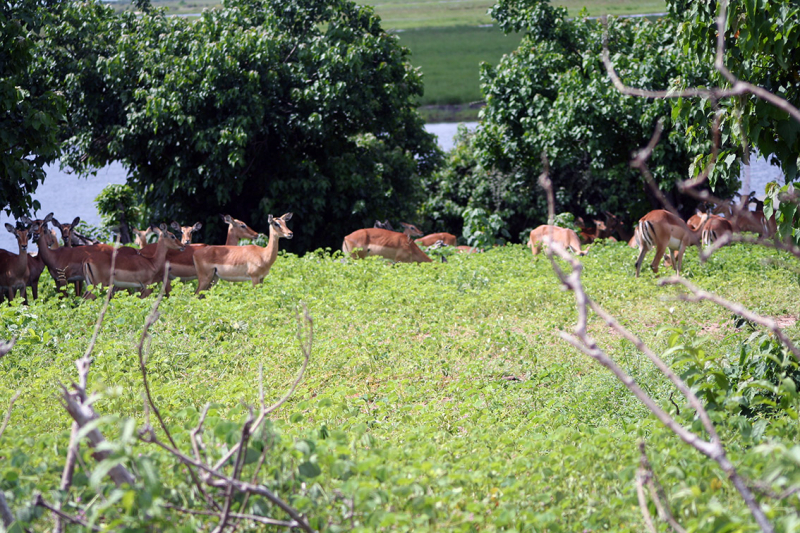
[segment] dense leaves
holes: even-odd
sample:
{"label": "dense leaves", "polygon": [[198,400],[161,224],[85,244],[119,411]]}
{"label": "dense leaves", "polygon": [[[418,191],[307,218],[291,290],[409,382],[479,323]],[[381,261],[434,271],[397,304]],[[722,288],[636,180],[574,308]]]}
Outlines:
{"label": "dense leaves", "polygon": [[264,227],[267,215],[294,211],[299,229],[290,245],[296,250],[340,243],[340,234],[372,222],[372,218],[407,215],[419,198],[419,177],[431,172],[441,157],[411,103],[422,92],[421,76],[407,63],[407,51],[399,46],[396,38],[384,32],[372,10],[344,0],[317,2],[297,0],[290,2],[230,2],[220,9],[206,10],[196,22],[167,17],[155,8],[138,17],[128,14],[114,15],[111,10],[95,2],[70,5],[59,26],[47,28],[53,64],[64,70],[64,93],[78,113],[70,116],[67,163],[80,170],[120,159],[131,171],[129,183],[152,209],[155,219],[202,220],[215,240],[220,238],[219,212],[230,212],[257,228]]}
{"label": "dense leaves", "polygon": [[[565,9],[552,7],[547,1],[524,2],[500,1],[491,12],[506,30],[526,31],[526,35],[519,48],[494,67],[484,66],[482,77],[487,103],[477,141],[480,156],[486,164],[517,176],[521,191],[533,190],[541,196],[535,181],[542,168],[541,155],[547,155],[556,192],[557,209],[592,215],[608,210],[637,219],[657,204],[638,171],[630,168],[631,155],[648,143],[658,120],[663,122],[665,133],[650,162],[651,171],[662,192],[672,196],[675,181],[686,178],[694,158],[682,133],[673,122],[669,102],[622,96],[612,85],[600,58],[604,28],[599,21],[584,18],[568,19]],[[668,20],[612,20],[607,29],[611,58],[624,81],[636,87],[654,89],[668,88],[673,78],[679,75],[694,77],[682,68],[683,58],[676,41],[676,25]],[[527,218],[541,223],[546,220],[545,202],[540,199],[526,204]],[[681,209],[690,212],[695,203],[683,198],[674,198]],[[728,183],[717,184],[718,193],[725,195]],[[510,233],[515,234],[525,227],[513,225]]]}
{"label": "dense leaves", "polygon": [[27,214],[34,204],[30,196],[45,177],[43,166],[54,160],[58,152],[58,125],[65,113],[65,103],[62,96],[40,76],[32,66],[36,56],[41,53],[41,42],[37,34],[47,15],[46,2],[1,0],[0,5],[0,209],[4,209],[16,216]]}

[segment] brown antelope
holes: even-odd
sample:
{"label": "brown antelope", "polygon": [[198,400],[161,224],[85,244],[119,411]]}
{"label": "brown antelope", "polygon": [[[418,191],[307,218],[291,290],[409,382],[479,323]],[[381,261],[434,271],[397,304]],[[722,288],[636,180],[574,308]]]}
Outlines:
{"label": "brown antelope", "polygon": [[704,247],[712,244],[719,238],[724,235],[733,233],[733,227],[730,221],[722,217],[715,215],[708,216],[708,217],[702,230],[702,243]]}
{"label": "brown antelope", "polygon": [[146,230],[139,230],[132,227],[131,230],[135,236],[134,240],[134,244],[140,249],[144,248],[148,243],[148,239],[149,235],[154,234],[153,229],[150,227],[146,228]]}
{"label": "brown antelope", "polygon": [[422,234],[414,225],[404,224],[405,232],[401,233],[378,228],[368,228],[358,230],[344,237],[342,248],[344,254],[356,258],[364,258],[368,256],[380,256],[395,262],[428,262],[432,261],[417,245],[413,240],[413,235],[416,231],[421,236]]}
{"label": "brown antelope", "polygon": [[255,245],[237,246],[233,245],[215,246],[208,246],[196,249],[193,258],[198,280],[198,284],[195,294],[207,289],[217,278],[232,282],[251,281],[254,286],[262,283],[277,258],[279,243],[280,238],[292,239],[293,233],[286,224],[292,217],[292,213],[287,213],[280,217],[268,216],[269,232],[269,241],[266,248]]}
{"label": "brown antelope", "polygon": [[[773,237],[777,231],[777,225],[775,221],[774,215],[767,219],[763,212],[763,202],[756,199],[751,199],[745,204],[735,204],[728,202],[718,206],[713,211],[714,214],[722,214],[731,224],[734,232],[751,232],[769,238]],[[755,203],[756,207],[755,211],[749,211],[749,203]]]}
{"label": "brown antelope", "polygon": [[656,248],[656,255],[650,266],[654,273],[658,273],[658,266],[665,251],[669,250],[671,264],[679,276],[686,246],[700,242],[701,232],[708,216],[705,212],[700,215],[701,220],[700,227],[696,230],[690,229],[683,220],[667,210],[654,210],[642,217],[636,232],[636,238],[640,251],[636,264],[636,277],[639,277],[642,262],[648,251],[652,248]]}
{"label": "brown antelope", "polygon": [[[170,281],[175,278],[179,278],[183,281],[188,281],[198,278],[193,259],[194,253],[197,249],[208,246],[205,244],[192,244],[191,240],[194,233],[203,227],[199,221],[192,226],[182,226],[173,220],[171,227],[182,234],[180,240],[185,249],[179,250],[168,249],[166,259],[170,266],[168,285],[165,290],[168,295],[171,290],[171,285]],[[150,258],[154,258],[158,247],[154,244],[148,244],[139,252],[144,256]],[[159,279],[163,279],[163,270],[159,272]]]}
{"label": "brown antelope", "polygon": [[419,239],[416,239],[415,242],[419,245],[427,246],[431,246],[438,241],[442,241],[446,246],[457,246],[457,240],[456,236],[449,233],[442,232],[427,235]]}
{"label": "brown antelope", "polygon": [[550,225],[541,225],[530,232],[528,245],[531,249],[533,255],[535,256],[539,254],[542,245],[546,244],[546,240],[549,239],[560,244],[565,248],[571,250],[578,255],[582,256],[586,254],[589,250],[582,251],[580,246],[580,241],[575,231],[571,229]]}
{"label": "brown antelope", "polygon": [[28,241],[32,235],[30,228],[32,221],[26,217],[22,217],[16,228],[10,224],[5,224],[7,231],[16,237],[18,246],[18,254],[14,254],[5,250],[0,250],[0,303],[4,295],[10,302],[18,291],[27,305],[27,295],[26,288],[29,278],[28,256],[27,251]]}
{"label": "brown antelope", "polygon": [[225,246],[237,246],[241,240],[246,239],[254,240],[260,235],[240,220],[232,218],[230,215],[221,215],[223,219],[228,225],[228,231]]}
{"label": "brown antelope", "polygon": [[[41,275],[45,267],[45,263],[38,254],[34,255],[29,253],[27,258],[28,262],[29,273],[28,284],[31,287],[32,297],[34,301],[38,298],[38,283]],[[33,233],[31,230],[31,236]]]}
{"label": "brown antelope", "polygon": [[[153,292],[148,286],[160,281],[159,274],[163,274],[168,249],[183,250],[183,246],[180,242],[172,233],[168,232],[166,224],[161,224],[159,228],[154,228],[159,237],[155,255],[152,259],[140,254],[133,254],[117,255],[114,261],[113,278],[114,288],[139,289],[143,298]],[[91,254],[84,260],[83,265],[84,276],[88,284],[95,285],[110,286],[112,282],[112,253],[103,252]]]}
{"label": "brown antelope", "polygon": [[79,246],[84,246],[98,244],[97,240],[79,234],[75,229],[80,221],[80,217],[76,217],[70,224],[61,224],[56,219],[52,219],[52,223],[60,229],[64,246],[68,247]]}

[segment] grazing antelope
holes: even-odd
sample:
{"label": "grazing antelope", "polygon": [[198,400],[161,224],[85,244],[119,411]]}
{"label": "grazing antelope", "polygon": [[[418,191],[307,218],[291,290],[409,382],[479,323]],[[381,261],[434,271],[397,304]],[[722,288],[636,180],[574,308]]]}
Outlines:
{"label": "grazing antelope", "polygon": [[433,245],[436,241],[441,241],[447,246],[457,246],[457,240],[456,236],[449,233],[442,232],[427,235],[419,239],[414,240],[418,245],[429,246]]}
{"label": "grazing antelope", "polygon": [[240,220],[232,218],[230,215],[221,215],[223,219],[229,226],[225,246],[234,246],[238,245],[240,240],[247,239],[254,240],[260,235]]}
{"label": "grazing antelope", "polygon": [[566,228],[550,225],[541,225],[530,232],[528,245],[531,249],[533,255],[535,256],[539,254],[542,245],[546,243],[547,238],[562,245],[563,247],[571,250],[578,255],[583,257],[589,250],[581,251],[580,242],[577,235],[573,229]]}
{"label": "grazing antelope", "polygon": [[260,284],[268,273],[277,258],[279,243],[280,238],[292,239],[293,233],[286,224],[292,217],[292,213],[287,213],[280,217],[268,216],[269,232],[269,242],[265,249],[257,245],[237,246],[233,245],[215,246],[207,246],[195,250],[193,258],[198,280],[198,284],[195,294],[208,289],[216,278],[234,282],[250,280],[254,286]]}
{"label": "grazing antelope", "polygon": [[417,245],[413,240],[413,233],[416,228],[412,225],[403,224],[406,229],[405,233],[400,233],[383,229],[375,228],[360,229],[344,237],[342,248],[344,254],[356,258],[364,258],[368,256],[380,256],[395,262],[428,262],[432,261]]}
{"label": "grazing antelope", "polygon": [[733,233],[733,227],[730,221],[719,216],[713,215],[708,217],[702,230],[702,243],[704,247],[712,244],[723,235]]}
{"label": "grazing antelope", "polygon": [[[648,251],[652,248],[656,248],[656,255],[650,266],[654,273],[658,273],[658,266],[665,251],[669,250],[671,264],[679,276],[686,246],[699,242],[702,230],[708,217],[706,213],[700,214],[701,222],[697,230],[690,229],[679,217],[666,210],[654,210],[645,215],[640,221],[636,234],[636,239],[640,249],[639,255],[636,262],[636,277],[639,277],[642,262]],[[674,251],[676,256],[671,256]]]}
{"label": "grazing antelope", "polygon": [[5,296],[10,302],[18,291],[27,305],[27,295],[26,288],[30,274],[27,251],[28,241],[32,235],[30,228],[32,221],[26,217],[22,217],[15,228],[12,224],[5,223],[6,230],[16,237],[18,246],[18,255],[5,250],[0,250],[0,303]]}
{"label": "grazing antelope", "polygon": [[[141,291],[141,298],[149,295],[152,291],[148,286],[162,280],[158,275],[163,273],[168,249],[180,250],[184,248],[180,242],[172,233],[168,232],[166,224],[161,224],[159,228],[154,229],[159,236],[155,256],[150,258],[140,254],[132,254],[118,255],[114,261],[113,278],[113,284],[115,288],[137,289]],[[84,276],[88,284],[95,285],[110,286],[112,282],[112,253],[103,252],[91,254],[84,260],[83,265]]]}

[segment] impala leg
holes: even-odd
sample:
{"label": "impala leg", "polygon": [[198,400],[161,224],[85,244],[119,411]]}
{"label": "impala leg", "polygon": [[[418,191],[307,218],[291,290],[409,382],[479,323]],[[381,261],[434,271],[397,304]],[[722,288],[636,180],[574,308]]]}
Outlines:
{"label": "impala leg", "polygon": [[38,281],[37,281],[31,284],[32,299],[35,301],[38,297]]}
{"label": "impala leg", "polygon": [[651,268],[653,272],[657,274],[659,265],[662,258],[667,248],[665,245],[657,244],[655,258],[651,264]]}
{"label": "impala leg", "polygon": [[197,288],[195,292],[196,295],[203,291],[208,289],[213,281],[216,274],[216,269],[213,269],[210,273],[205,269],[199,267],[199,265],[196,265],[197,274],[198,284]]}
{"label": "impala leg", "polygon": [[643,262],[644,258],[649,250],[646,245],[642,242],[639,255],[635,264],[636,270],[635,277],[639,278],[641,266]]}
{"label": "impala leg", "polygon": [[676,253],[674,265],[675,269],[677,275],[680,276],[682,265],[683,258],[685,251],[685,243],[682,242],[680,248]]}

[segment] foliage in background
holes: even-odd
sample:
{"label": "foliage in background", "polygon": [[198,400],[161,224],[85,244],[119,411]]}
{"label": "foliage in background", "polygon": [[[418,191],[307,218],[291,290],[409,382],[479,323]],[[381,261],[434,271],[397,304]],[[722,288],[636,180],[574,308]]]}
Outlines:
{"label": "foliage in background", "polygon": [[535,182],[522,182],[517,175],[486,168],[478,160],[475,144],[475,133],[460,125],[454,139],[454,147],[448,154],[442,169],[422,181],[427,196],[418,213],[426,219],[425,225],[432,231],[447,231],[457,235],[465,234],[465,216],[478,208],[486,216],[499,217],[498,230],[492,237],[500,236],[499,227],[504,228],[506,238],[519,232],[518,228],[524,228],[532,225],[535,206],[544,201],[536,188],[532,186]]}
{"label": "foliage in background", "polygon": [[[269,468],[259,480],[286,494],[325,530],[366,532],[380,530],[453,531],[464,529],[645,532],[634,486],[640,439],[647,438],[648,452],[677,519],[690,531],[756,530],[749,513],[713,462],[690,450],[653,418],[609,372],[558,340],[557,332],[574,325],[573,297],[560,290],[547,261],[533,262],[526,246],[504,246],[479,254],[450,256],[448,264],[387,265],[379,259],[339,263],[340,253],[282,254],[261,286],[220,282],[201,301],[193,297],[193,284],[174,283],[171,297],[163,302],[148,353],[149,382],[182,450],[191,451],[188,435],[205,403],[212,402],[204,439],[211,454],[238,437],[249,405],[259,404],[259,364],[264,364],[264,391],[273,399],[294,379],[298,366],[293,313],[299,299],[307,302],[315,320],[315,342],[309,370],[295,395],[252,442],[254,453],[266,446]],[[0,306],[0,329],[19,338],[16,348],[0,361],[0,414],[17,388],[22,391],[0,443],[0,487],[13,510],[26,520],[33,491],[64,500],[67,512],[116,519],[128,527],[152,523],[167,529],[211,530],[217,519],[186,516],[162,504],[181,505],[194,496],[182,470],[173,468],[164,454],[129,437],[144,422],[138,361],[134,351],[149,304],[122,291],[112,301],[95,352],[90,380],[101,427],[113,445],[114,458],[141,471],[141,485],[119,492],[103,476],[103,466],[85,453],[76,473],[76,486],[65,496],[56,492],[69,436],[70,422],[55,398],[57,384],[75,380],[74,360],[86,350],[85,328],[93,324],[102,301],[73,303],[56,299],[50,279],[40,286],[42,297],[27,308],[16,302]],[[658,286],[650,273],[633,278],[634,251],[621,242],[596,248],[582,260],[587,291],[658,352],[693,342],[689,333],[680,335],[676,344],[656,332],[658,324],[681,329],[706,327],[695,382],[711,399],[736,397],[750,375],[760,380],[759,364],[774,364],[770,382],[778,384],[785,366],[772,363],[769,339],[733,322],[725,309],[675,300],[676,289]],[[752,479],[778,492],[800,486],[798,425],[789,408],[797,409],[797,397],[781,391],[780,408],[752,411],[716,409],[712,415],[734,463]],[[694,247],[686,252],[685,272],[696,283],[771,317],[793,317],[800,290],[777,252],[733,244],[701,265]],[[666,409],[674,413],[668,380],[594,315],[588,321],[594,338]],[[779,531],[791,531],[798,504],[797,496],[770,502],[770,515]],[[680,373],[690,369],[688,355],[674,350],[664,358]],[[682,424],[694,425],[694,411],[676,397]],[[250,498],[246,512],[268,513],[263,500]],[[34,531],[50,530],[51,517],[32,518]],[[731,367],[740,378],[718,381],[717,370]],[[784,329],[791,338],[798,339],[797,323]]]}
{"label": "foliage in background", "polygon": [[[129,228],[134,227],[140,229],[144,229],[150,224],[143,215],[147,211],[140,205],[132,188],[126,184],[112,184],[105,187],[95,199],[95,204],[102,219],[103,226],[119,233],[130,237],[131,233]],[[130,242],[123,239],[123,243]]]}
{"label": "foliage in background", "polygon": [[774,217],[777,227],[777,235],[782,240],[796,245],[800,244],[800,217],[798,217],[798,195],[797,188],[800,184],[790,182],[781,187],[777,182],[771,182],[767,184],[766,195],[764,202],[764,213],[767,218]]}
{"label": "foliage in background", "polygon": [[68,4],[58,24],[45,28],[54,83],[58,83],[70,105],[65,161],[80,171],[120,159],[130,172],[129,184],[151,209],[156,219],[202,220],[209,242],[222,241],[223,227],[217,213],[230,211],[256,229],[266,227],[267,215],[293,211],[299,228],[293,240],[281,245],[299,251],[320,246],[339,246],[342,233],[370,225],[375,218],[402,217],[413,211],[420,198],[419,177],[429,175],[439,163],[441,154],[413,107],[422,90],[421,75],[407,63],[407,51],[382,29],[372,9],[344,0],[323,3],[306,1],[231,1],[191,22],[153,9],[137,17],[130,13],[117,14],[99,2]]}
{"label": "foliage in background", "polygon": [[59,150],[58,126],[64,117],[66,108],[63,96],[50,84],[45,81],[33,67],[34,60],[42,53],[41,42],[38,33],[48,14],[51,2],[16,1],[2,0],[0,4],[0,208],[16,217],[29,214],[31,210],[39,208],[38,202],[32,200],[31,195],[45,178],[43,167],[57,157]]}
{"label": "foliage in background", "polygon": [[[501,0],[491,12],[504,31],[521,31],[526,34],[519,48],[495,66],[483,66],[482,85],[487,101],[475,146],[484,165],[518,176],[516,183],[524,184],[524,196],[542,170],[541,153],[549,157],[557,210],[592,216],[607,210],[634,221],[658,205],[638,172],[629,167],[633,153],[648,143],[658,120],[663,120],[665,132],[650,161],[650,169],[660,189],[688,214],[697,202],[674,196],[674,182],[685,178],[696,154],[672,119],[670,102],[622,96],[611,84],[601,60],[603,28],[599,21],[580,17],[568,20],[566,10],[552,6],[545,0],[527,2]],[[611,56],[624,82],[637,87],[659,89],[669,87],[673,77],[680,76],[688,83],[702,82],[704,73],[682,68],[684,56],[676,40],[676,24],[666,19],[611,19],[608,27]],[[541,191],[535,186],[536,202],[528,203],[529,217],[540,223],[546,222],[546,210]],[[738,188],[738,181],[728,175],[715,183],[717,195],[725,196]]]}
{"label": "foliage in background", "polygon": [[[800,10],[793,0],[760,1],[730,0],[728,8],[725,36],[725,66],[738,78],[763,88],[787,100],[796,107],[800,105],[800,57],[797,52],[800,35]],[[720,102],[723,135],[733,143],[734,153],[740,158],[750,157],[742,152],[742,140],[762,154],[772,155],[789,182],[798,177],[798,155],[800,151],[800,125],[785,112],[763,100],[751,95]],[[670,16],[677,21],[677,42],[685,54],[686,68],[707,71],[708,86],[730,87],[730,82],[712,68],[715,60],[717,41],[716,19],[719,7],[718,1],[698,2],[686,0],[667,0]],[[711,102],[686,99],[674,102],[675,112],[688,135],[706,140],[710,135]],[[679,79],[674,85],[679,88],[693,86],[692,79]],[[722,166],[733,166],[733,160],[722,159]],[[703,154],[709,155],[710,148],[708,144]]]}

